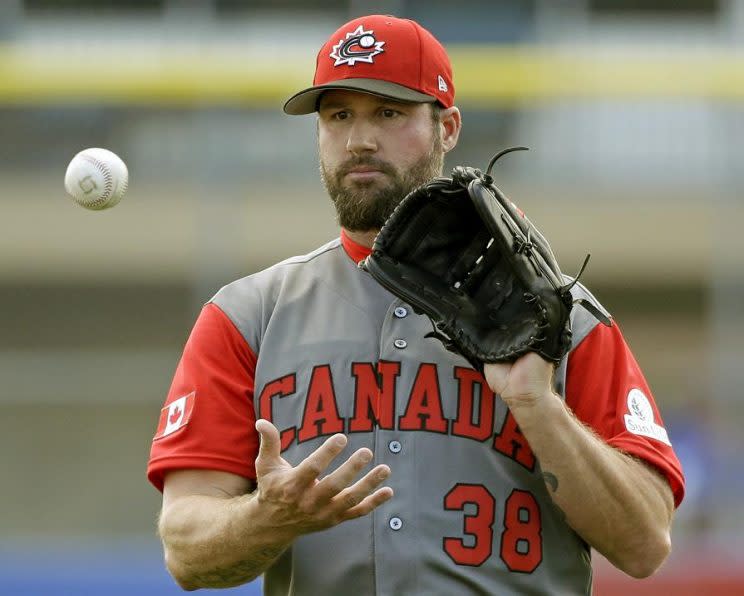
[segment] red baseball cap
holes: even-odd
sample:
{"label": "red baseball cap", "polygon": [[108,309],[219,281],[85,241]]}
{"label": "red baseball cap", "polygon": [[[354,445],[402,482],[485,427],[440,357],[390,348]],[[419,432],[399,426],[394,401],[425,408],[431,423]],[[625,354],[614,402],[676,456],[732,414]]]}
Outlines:
{"label": "red baseball cap", "polygon": [[321,94],[328,89],[344,89],[365,92],[407,102],[437,102],[446,108],[454,104],[454,88],[450,60],[444,48],[432,34],[414,21],[386,15],[372,15],[357,18],[345,24],[331,36],[318,53],[313,86],[299,92],[288,99],[284,106],[284,113],[295,115],[316,112]]}

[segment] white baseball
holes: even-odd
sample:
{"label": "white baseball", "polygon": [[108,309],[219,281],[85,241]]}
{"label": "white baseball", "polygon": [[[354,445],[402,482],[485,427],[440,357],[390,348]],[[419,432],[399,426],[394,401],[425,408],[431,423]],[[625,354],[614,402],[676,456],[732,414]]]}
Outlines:
{"label": "white baseball", "polygon": [[68,166],[65,176],[65,189],[79,205],[92,210],[101,210],[113,207],[118,204],[128,187],[128,170],[124,162],[114,153],[108,150],[100,148],[88,148],[75,155]]}

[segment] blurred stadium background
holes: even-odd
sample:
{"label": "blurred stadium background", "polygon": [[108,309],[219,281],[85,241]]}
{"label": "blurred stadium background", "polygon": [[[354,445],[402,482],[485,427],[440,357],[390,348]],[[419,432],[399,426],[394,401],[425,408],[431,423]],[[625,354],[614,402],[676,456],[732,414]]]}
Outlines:
{"label": "blurred stadium background", "polygon": [[[542,227],[569,273],[588,250],[594,256],[584,280],[615,315],[647,374],[687,474],[687,498],[676,515],[673,556],[655,577],[641,582],[625,578],[596,556],[596,594],[743,594],[744,466],[741,459],[744,373],[744,210],[741,199],[744,171],[744,0],[397,0],[1,0],[0,11],[0,594],[178,594],[165,573],[154,528],[160,495],[145,482],[144,469],[159,410],[183,344],[201,304],[224,283],[294,254],[304,253],[338,233],[316,172],[314,118],[288,118],[281,113],[282,100],[311,80],[316,50],[337,25],[358,14],[381,11],[418,19],[450,48],[464,125],[461,143],[447,162],[484,165],[494,151],[522,143],[533,150],[498,164],[500,184]],[[74,153],[90,146],[107,147],[122,156],[130,168],[130,191],[116,210],[86,213],[65,197],[61,178]],[[239,590],[257,594],[258,583]]]}

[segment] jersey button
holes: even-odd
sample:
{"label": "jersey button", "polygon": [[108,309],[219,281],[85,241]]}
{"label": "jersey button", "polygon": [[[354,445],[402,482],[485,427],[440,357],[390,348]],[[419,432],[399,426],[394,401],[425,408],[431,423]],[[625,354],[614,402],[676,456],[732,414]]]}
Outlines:
{"label": "jersey button", "polygon": [[405,307],[399,306],[394,309],[394,313],[395,317],[399,318],[403,318],[407,316],[408,312],[408,311]]}
{"label": "jersey button", "polygon": [[396,339],[394,342],[394,346],[399,349],[405,349],[407,346],[407,341],[403,339]]}
{"label": "jersey button", "polygon": [[401,529],[403,524],[402,520],[398,517],[392,517],[389,521],[389,525],[392,530],[397,531]]}
{"label": "jersey button", "polygon": [[395,454],[399,453],[402,449],[402,445],[399,441],[395,440],[391,440],[393,441],[390,441],[388,446],[390,451]]}

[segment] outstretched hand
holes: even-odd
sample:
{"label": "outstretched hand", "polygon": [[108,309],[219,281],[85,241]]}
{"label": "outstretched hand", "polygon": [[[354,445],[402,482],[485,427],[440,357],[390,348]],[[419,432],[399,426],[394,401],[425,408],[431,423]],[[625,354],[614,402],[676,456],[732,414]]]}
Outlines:
{"label": "outstretched hand", "polygon": [[376,488],[391,474],[387,465],[378,465],[358,480],[354,480],[372,459],[373,453],[365,447],[356,451],[334,471],[320,478],[332,462],[345,448],[348,439],[342,434],[336,434],[330,437],[317,449],[295,467],[281,457],[280,434],[276,427],[267,420],[259,419],[256,423],[256,429],[260,435],[260,449],[255,463],[257,482],[256,496],[266,515],[266,523],[271,525],[291,539],[303,534],[328,528],[345,521],[366,515],[393,496],[393,490],[388,487]]}
{"label": "outstretched hand", "polygon": [[534,406],[547,395],[552,394],[552,380],[555,366],[534,352],[529,352],[510,363],[486,363],[484,367],[484,375],[490,388],[503,399],[512,412],[518,408]]}

